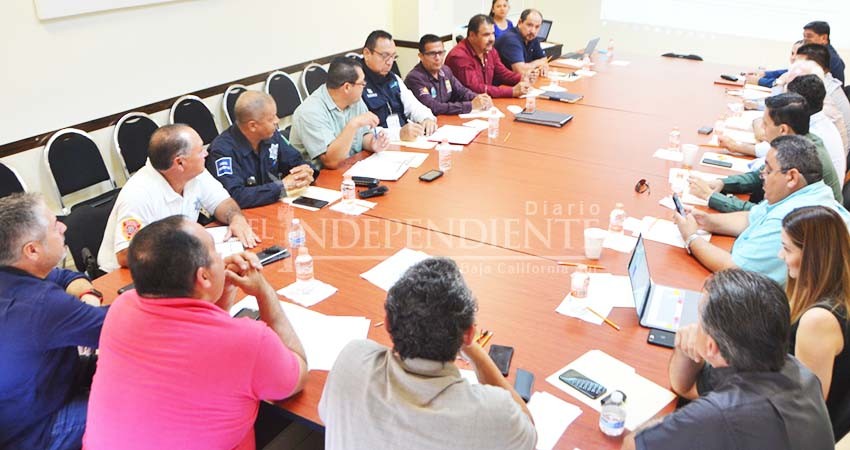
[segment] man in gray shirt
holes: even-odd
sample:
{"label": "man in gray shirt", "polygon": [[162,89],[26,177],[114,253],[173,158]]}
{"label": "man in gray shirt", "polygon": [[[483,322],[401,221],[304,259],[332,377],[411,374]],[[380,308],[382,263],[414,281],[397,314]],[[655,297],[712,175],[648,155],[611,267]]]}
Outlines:
{"label": "man in gray shirt", "polygon": [[[369,340],[353,341],[343,349],[328,376],[319,406],[319,414],[326,426],[325,449],[370,450],[411,448],[441,450],[449,448],[490,450],[497,449],[534,449],[536,432],[528,409],[480,345],[474,342],[476,301],[464,281],[457,265],[450,259],[432,258],[411,266],[389,291],[385,305],[385,324],[393,342],[392,349]],[[462,378],[454,362],[459,352],[469,360],[475,369],[480,384],[473,385]]]}
{"label": "man in gray shirt", "polygon": [[622,449],[769,449],[814,450],[835,448],[831,426],[817,377],[792,356],[787,355],[790,324],[790,309],[785,293],[777,283],[763,275],[738,269],[717,272],[705,285],[705,293],[700,303],[698,323],[678,329],[676,347],[668,368],[672,390],[692,402],[668,416],[646,423],[624,440]]}

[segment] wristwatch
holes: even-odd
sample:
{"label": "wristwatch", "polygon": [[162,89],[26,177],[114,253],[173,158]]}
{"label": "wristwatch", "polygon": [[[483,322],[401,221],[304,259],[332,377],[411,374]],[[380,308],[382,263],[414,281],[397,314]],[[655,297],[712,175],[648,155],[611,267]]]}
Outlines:
{"label": "wristwatch", "polygon": [[691,255],[692,253],[690,247],[691,243],[696,239],[700,237],[695,233],[692,233],[685,241],[685,247],[688,254]]}
{"label": "wristwatch", "polygon": [[103,302],[104,297],[102,293],[96,289],[94,288],[90,288],[90,289],[81,293],[79,297],[81,298],[87,295],[90,295],[94,296],[98,298],[100,303],[102,304]]}

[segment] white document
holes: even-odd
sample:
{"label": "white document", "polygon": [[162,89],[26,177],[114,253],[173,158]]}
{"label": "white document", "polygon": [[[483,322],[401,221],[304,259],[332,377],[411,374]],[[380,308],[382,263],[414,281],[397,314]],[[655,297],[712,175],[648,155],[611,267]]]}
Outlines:
{"label": "white document", "polygon": [[217,253],[223,258],[234,254],[244,252],[244,247],[240,241],[236,238],[231,236],[228,240],[224,239],[229,230],[229,226],[219,226],[217,227],[209,227],[204,229],[213,237]]}
{"label": "white document", "polygon": [[[412,168],[418,168],[426,160],[430,153],[416,152],[409,152],[385,150],[381,152],[375,153],[371,156],[379,160],[397,163],[405,163]],[[433,143],[433,145],[427,149],[433,148],[436,143]]]}
{"label": "white document", "polygon": [[377,156],[384,152],[374,154],[363,160],[357,162],[343,174],[345,175],[375,178],[381,180],[397,181],[409,169],[410,160],[395,160],[392,158],[382,158]]}
{"label": "white document", "polygon": [[734,129],[727,129],[723,131],[723,135],[738,142],[755,145],[757,141],[751,127],[750,130],[746,131]]}
{"label": "white document", "polygon": [[712,181],[723,178],[726,176],[701,171],[678,168],[670,168],[668,175],[668,180],[671,184],[677,179],[687,179],[692,176],[706,181]]}
{"label": "white document", "polygon": [[509,112],[513,113],[515,115],[519,114],[523,111],[523,107],[522,107],[518,105],[509,105],[505,108],[507,108]]}
{"label": "white document", "polygon": [[393,145],[406,147],[425,150],[429,150],[433,148],[436,144],[435,142],[428,141],[425,136],[419,136],[416,140],[412,141],[405,141],[399,140],[391,141],[390,144]]}
{"label": "white document", "polygon": [[299,197],[303,196],[332,203],[340,199],[342,195],[340,191],[314,186],[308,186],[307,188],[298,192],[298,195],[289,196],[282,199],[283,202],[293,206],[311,211],[317,211],[320,209],[303,205],[293,204],[293,201]]}
{"label": "white document", "polygon": [[567,89],[559,85],[555,84],[549,84],[541,87],[542,90],[548,92],[565,92],[568,90]]}
{"label": "white document", "polygon": [[[713,152],[705,152],[700,163],[705,166],[717,169],[719,168],[739,172],[747,172],[751,170],[749,165],[751,160]],[[724,168],[711,164],[706,164],[704,159],[711,159],[719,161],[728,162],[732,164],[732,167],[728,168]]]}
{"label": "white document", "polygon": [[[685,243],[677,226],[671,221],[647,216],[643,218],[640,232],[635,232],[634,235],[642,234],[645,239],[685,249]],[[710,242],[711,234],[703,230],[697,230],[698,237]]]}
{"label": "white document", "polygon": [[438,142],[446,140],[451,144],[467,145],[472,142],[481,130],[479,129],[469,127],[453,125],[443,125],[435,131],[432,135],[428,136],[428,140]]}
{"label": "white document", "polygon": [[595,76],[597,72],[591,70],[585,69],[580,69],[575,72],[576,74],[587,77],[591,77]]}
{"label": "white document", "polygon": [[204,229],[212,236],[214,241],[216,244],[225,242],[225,236],[227,235],[229,228],[228,226],[218,226],[214,227],[208,227]]}
{"label": "white document", "polygon": [[677,150],[667,149],[657,149],[653,155],[653,157],[665,160],[676,162],[682,162],[683,158],[682,152]]}
{"label": "white document", "polygon": [[578,59],[559,58],[554,60],[550,61],[550,66],[557,66],[569,68],[574,69],[581,69],[584,65],[583,61]]}
{"label": "white document", "polygon": [[546,392],[539,391],[533,393],[527,406],[532,415],[537,433],[536,450],[552,450],[568,427],[582,412],[581,408],[566,402]]}
{"label": "white document", "polygon": [[625,234],[615,233],[609,233],[603,242],[603,248],[611,249],[619,252],[628,254],[632,252],[637,242],[637,238]]}
{"label": "white document", "polygon": [[569,294],[564,298],[560,305],[556,308],[556,312],[570,317],[574,317],[593,324],[600,325],[604,323],[603,319],[591,312],[588,307],[603,317],[607,317],[613,307],[611,300],[607,294],[607,289],[605,285],[613,275],[607,274],[589,274],[590,280],[587,297],[583,298],[576,298]]}
{"label": "white document", "polygon": [[464,126],[477,129],[482,131],[488,129],[489,125],[486,120],[478,119],[473,120],[469,121],[462,124]]}
{"label": "white document", "polygon": [[[312,311],[288,302],[281,301],[281,306],[299,338],[305,350],[309,368],[313,370],[330,370],[342,349],[353,340],[367,338],[371,321],[363,317],[339,316],[331,316]],[[258,310],[257,298],[248,296],[231,307],[230,314],[234,315],[243,308]]]}
{"label": "white document", "polygon": [[620,60],[617,60],[610,62],[610,65],[617,66],[627,66],[631,63],[628,61]]}
{"label": "white document", "polygon": [[519,98],[536,97],[537,97],[545,93],[545,91],[544,90],[532,87],[526,94],[520,96]]}
{"label": "white document", "polygon": [[309,282],[309,288],[305,288],[298,280],[276,292],[305,307],[309,307],[314,305],[329,297],[338,291],[335,287],[316,279]]}
{"label": "white document", "polygon": [[[726,129],[730,129],[739,130],[747,132],[753,132],[753,121],[763,116],[763,111],[745,111],[739,116],[728,117],[724,122]],[[755,115],[750,113],[758,113]]]}
{"label": "white document", "polygon": [[377,203],[368,201],[361,199],[356,199],[350,204],[346,204],[343,202],[336,203],[330,207],[331,210],[348,215],[360,215],[373,208]]}
{"label": "white document", "polygon": [[624,407],[626,411],[626,428],[633,431],[637,427],[654,416],[675,398],[674,393],[637,374],[635,369],[599,350],[591,350],[545,379],[547,382],[596,410],[601,412],[601,401],[605,394],[596,399],[591,399],[580,392],[561,381],[557,376],[569,369],[573,369],[606,387],[608,393],[617,390],[623,391],[627,397]]}
{"label": "white document", "polygon": [[[459,114],[458,118],[465,119],[488,119],[491,115],[491,109],[485,110],[474,110],[468,113]],[[498,109],[498,116],[501,118],[505,117],[505,114]]]}
{"label": "white document", "polygon": [[429,254],[407,248],[403,248],[360,276],[382,289],[388,291],[408,268],[421,261],[430,258]]}

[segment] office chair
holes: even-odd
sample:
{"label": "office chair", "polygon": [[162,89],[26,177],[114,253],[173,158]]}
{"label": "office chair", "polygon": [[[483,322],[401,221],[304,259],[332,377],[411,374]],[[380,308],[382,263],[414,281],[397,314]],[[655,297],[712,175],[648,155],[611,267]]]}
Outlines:
{"label": "office chair", "polygon": [[[86,132],[76,129],[69,128],[58,131],[48,140],[43,153],[45,163],[50,174],[52,183],[64,215],[76,208],[86,204],[97,206],[108,202],[118,195],[119,189],[103,160],[100,152],[96,144]],[[64,197],[103,183],[108,185],[109,190],[99,195],[85,199],[71,206],[67,205]]]}
{"label": "office chair", "polygon": [[265,92],[273,97],[277,106],[277,113],[278,119],[292,115],[297,107],[301,104],[302,99],[294,81],[292,79],[289,74],[281,71],[275,71],[268,76],[265,86]]}
{"label": "office chair", "polygon": [[85,273],[92,279],[102,276],[104,272],[100,270],[97,264],[98,252],[105,233],[105,228],[114,205],[116,198],[112,198],[109,202],[97,206],[89,205],[83,205],[73,209],[69,215],[57,218],[67,226],[65,233],[65,240],[77,270]]}
{"label": "office chair", "polygon": [[199,97],[192,95],[184,95],[176,100],[170,111],[169,123],[174,124],[179,123],[188,125],[198,133],[202,140],[204,145],[208,145],[219,133],[213,114],[211,112]]}
{"label": "office chair", "polygon": [[18,173],[13,167],[0,163],[0,198],[7,196],[14,193],[26,192],[27,188],[25,183]]}
{"label": "office chair", "polygon": [[158,125],[147,114],[139,112],[132,112],[123,116],[116,124],[113,134],[113,144],[122,166],[126,179],[145,165],[148,155],[149,144],[152,134],[158,129]]}
{"label": "office chair", "polygon": [[328,76],[327,71],[322,66],[315,63],[310,63],[302,72],[301,79],[302,87],[307,94],[311,94],[322,85],[325,84]]}
{"label": "office chair", "polygon": [[246,86],[239,84],[233,84],[226,89],[222,97],[222,109],[225,115],[228,125],[231,126],[235,123],[235,104],[239,96],[247,90]]}

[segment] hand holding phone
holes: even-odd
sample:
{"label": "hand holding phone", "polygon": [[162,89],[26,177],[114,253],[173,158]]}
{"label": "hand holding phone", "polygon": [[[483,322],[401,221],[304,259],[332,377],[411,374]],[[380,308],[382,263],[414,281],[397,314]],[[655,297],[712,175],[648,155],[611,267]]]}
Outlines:
{"label": "hand holding phone", "polygon": [[514,351],[512,347],[493,344],[490,348],[489,355],[503,376],[508,376],[511,361]]}
{"label": "hand holding phone", "polygon": [[685,217],[686,213],[683,205],[678,195],[679,194],[673,193],[672,195],[672,199],[676,209],[677,213],[683,217]]}

